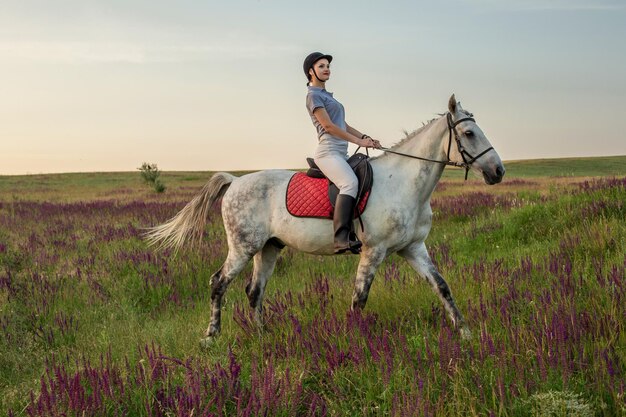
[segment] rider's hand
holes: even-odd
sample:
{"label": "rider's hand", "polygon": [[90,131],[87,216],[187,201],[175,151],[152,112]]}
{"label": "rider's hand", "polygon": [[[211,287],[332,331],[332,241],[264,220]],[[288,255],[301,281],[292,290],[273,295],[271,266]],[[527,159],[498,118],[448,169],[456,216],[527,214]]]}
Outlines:
{"label": "rider's hand", "polygon": [[363,138],[361,146],[363,147],[370,148],[374,148],[379,149],[382,147],[379,141],[371,138],[369,137],[368,137],[364,139]]}

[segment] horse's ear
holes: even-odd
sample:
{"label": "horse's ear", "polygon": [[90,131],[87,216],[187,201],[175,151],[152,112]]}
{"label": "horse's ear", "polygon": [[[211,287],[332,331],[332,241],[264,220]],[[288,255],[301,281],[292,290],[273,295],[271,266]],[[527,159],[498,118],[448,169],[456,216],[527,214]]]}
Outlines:
{"label": "horse's ear", "polygon": [[449,100],[448,107],[449,110],[451,114],[455,114],[457,109],[457,102],[454,94],[452,94]]}

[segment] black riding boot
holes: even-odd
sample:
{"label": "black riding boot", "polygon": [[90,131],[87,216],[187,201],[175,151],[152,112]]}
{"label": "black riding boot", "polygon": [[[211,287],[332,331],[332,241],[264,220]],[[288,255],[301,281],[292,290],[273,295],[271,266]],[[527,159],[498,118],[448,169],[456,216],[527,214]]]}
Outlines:
{"label": "black riding boot", "polygon": [[333,223],[335,232],[334,237],[334,250],[335,254],[340,254],[349,250],[355,254],[360,253],[362,244],[358,239],[356,235],[353,231],[353,218],[356,201],[353,197],[343,194],[339,194],[336,199],[334,213]]}

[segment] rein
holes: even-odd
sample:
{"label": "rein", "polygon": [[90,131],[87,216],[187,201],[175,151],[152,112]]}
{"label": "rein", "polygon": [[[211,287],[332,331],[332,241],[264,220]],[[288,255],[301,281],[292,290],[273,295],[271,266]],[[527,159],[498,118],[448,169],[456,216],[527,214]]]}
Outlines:
{"label": "rein", "polygon": [[[476,156],[472,156],[469,152],[466,151],[461,142],[456,126],[462,122],[467,121],[471,121],[475,123],[475,119],[472,117],[468,117],[462,118],[454,122],[450,113],[448,112],[446,116],[449,136],[447,156],[447,160],[436,160],[394,151],[388,148],[380,148],[383,152],[395,154],[406,157],[451,166],[462,168],[466,169],[465,180],[467,180],[468,174],[472,164],[480,157],[493,149],[493,147],[488,148]],[[450,160],[450,153],[452,142],[452,135],[453,133],[459,152],[463,158],[463,162],[457,162]]]}

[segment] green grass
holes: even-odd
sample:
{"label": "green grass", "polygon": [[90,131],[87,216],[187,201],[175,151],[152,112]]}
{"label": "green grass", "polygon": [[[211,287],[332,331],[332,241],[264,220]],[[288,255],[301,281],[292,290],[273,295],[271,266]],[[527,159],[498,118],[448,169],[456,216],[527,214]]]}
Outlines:
{"label": "green grass", "polygon": [[[605,157],[564,158],[523,160],[505,161],[506,174],[505,179],[516,178],[549,177],[580,177],[603,176],[622,176],[626,175],[626,156],[607,156]],[[460,169],[456,170],[448,169],[445,172],[444,178],[462,178],[464,175],[464,171]]]}
{"label": "green grass", "polygon": [[[141,190],[148,196],[153,197],[150,188],[143,185],[138,172],[118,172],[114,173],[79,173],[24,175],[20,176],[0,176],[0,194],[5,201],[9,199],[17,200],[35,198],[40,199],[44,198],[48,201],[71,201],[82,198],[94,199],[121,198],[124,194]],[[626,156],[610,156],[606,157],[543,159],[512,161],[505,161],[507,171],[504,182],[517,178],[576,177],[611,176],[626,176]],[[162,173],[162,180],[173,187],[203,185],[213,173],[207,172],[167,171]],[[444,172],[443,179],[461,179],[465,175],[462,169],[448,168]],[[234,175],[242,175],[251,171],[234,171]]]}
{"label": "green grass", "polygon": [[[210,315],[209,278],[225,259],[226,247],[219,212],[212,211],[204,241],[197,247],[185,248],[176,256],[151,251],[139,237],[139,228],[163,222],[187,203],[211,175],[203,172],[164,172],[161,177],[169,188],[161,195],[142,185],[139,172],[0,177],[0,413],[44,415],[191,415],[184,405],[165,406],[164,400],[197,388],[203,405],[220,398],[224,403],[209,409],[216,414],[236,415],[238,399],[260,398],[259,415],[307,415],[312,404],[323,404],[329,415],[472,415],[528,416],[556,408],[566,415],[626,415],[623,398],[626,357],[625,306],[626,188],[605,178],[623,175],[625,157],[509,163],[505,183],[492,187],[447,176],[435,195],[435,217],[427,245],[475,336],[463,342],[452,329],[436,295],[398,256],[391,256],[379,269],[363,316],[348,315],[358,257],[316,257],[284,249],[266,291],[266,331],[249,330],[238,311],[249,311],[244,289],[252,270],[250,265],[228,289],[222,313],[222,335],[208,351],[198,345]],[[71,377],[81,377],[86,397],[100,391],[103,405],[92,409],[58,389],[56,407],[40,413],[33,403],[42,400],[42,382],[55,381],[52,362]],[[104,371],[121,375],[125,390],[110,397],[87,376]],[[212,376],[220,374],[219,382],[237,381],[237,396],[212,385]],[[580,176],[561,175],[564,166],[576,166]],[[166,359],[148,353],[153,345]],[[272,398],[294,401],[272,405]],[[266,375],[264,386],[257,381],[258,375]],[[194,415],[201,415],[201,407],[195,404]],[[579,184],[596,177],[586,188]],[[231,376],[237,365],[240,377]],[[140,383],[137,375],[150,376]]]}

